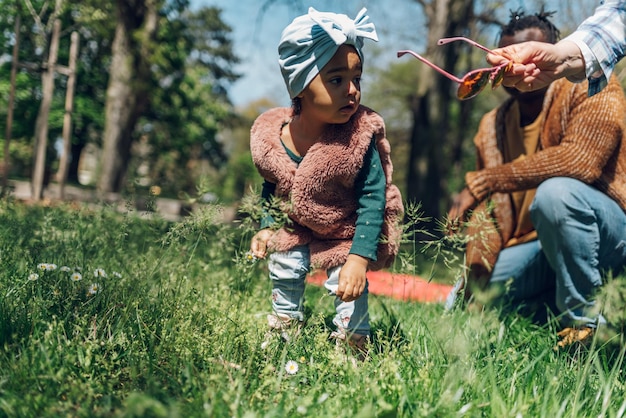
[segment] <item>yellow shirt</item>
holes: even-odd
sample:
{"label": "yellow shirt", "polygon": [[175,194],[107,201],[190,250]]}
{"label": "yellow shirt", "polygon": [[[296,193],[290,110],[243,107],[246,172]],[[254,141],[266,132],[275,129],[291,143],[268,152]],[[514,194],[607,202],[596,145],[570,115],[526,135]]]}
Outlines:
{"label": "yellow shirt", "polygon": [[[544,116],[543,112],[529,125],[522,127],[520,125],[520,117],[519,106],[516,101],[511,107],[505,119],[505,142],[503,145],[503,153],[504,163],[521,160],[535,153],[539,147],[539,135]],[[505,245],[505,248],[537,239],[537,234],[530,218],[529,207],[535,195],[536,188],[510,193],[511,200],[513,205],[515,224],[514,232],[511,238]]]}

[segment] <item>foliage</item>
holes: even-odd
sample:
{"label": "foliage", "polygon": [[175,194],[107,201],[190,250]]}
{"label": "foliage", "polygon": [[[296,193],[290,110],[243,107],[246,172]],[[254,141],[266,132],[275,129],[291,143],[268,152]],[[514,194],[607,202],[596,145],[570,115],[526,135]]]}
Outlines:
{"label": "foliage", "polygon": [[206,173],[207,169],[222,168],[228,157],[223,150],[223,144],[216,138],[220,128],[232,123],[234,114],[227,95],[227,86],[239,77],[231,68],[239,61],[232,51],[231,30],[221,19],[219,9],[207,7],[193,12],[187,10],[164,14],[156,42],[152,74],[154,86],[151,90],[150,106],[139,122],[138,136],[149,143],[148,152],[138,157],[135,167],[142,161],[150,167],[148,175],[152,184],[159,185],[166,194],[175,196],[183,192],[191,192],[199,177]]}
{"label": "foliage", "polygon": [[[158,416],[167,417],[224,416],[313,416],[318,417],[413,416],[550,416],[573,417],[622,416],[625,407],[624,349],[596,344],[579,354],[553,351],[556,330],[551,325],[540,327],[514,315],[501,317],[497,311],[444,313],[438,304],[415,305],[372,295],[370,305],[374,339],[368,361],[354,365],[347,354],[328,340],[332,303],[320,287],[308,287],[305,304],[309,319],[298,338],[287,344],[275,339],[265,350],[260,347],[265,335],[264,318],[270,307],[265,262],[245,256],[250,232],[247,222],[238,227],[220,223],[221,209],[211,205],[178,223],[168,223],[156,217],[143,218],[132,212],[120,214],[108,208],[27,206],[4,200],[0,206],[0,416]],[[70,278],[78,271],[82,275],[80,281]],[[90,284],[99,283],[99,292]]]}
{"label": "foliage", "polygon": [[[202,169],[190,169],[190,165],[201,168],[203,160],[219,168],[227,158],[217,137],[217,132],[235,118],[226,92],[229,84],[239,77],[232,69],[237,62],[230,37],[231,29],[222,22],[219,9],[207,7],[191,12],[187,1],[165,2],[161,12],[159,29],[150,64],[152,80],[142,80],[151,83],[149,108],[145,110],[135,135],[138,139],[148,134],[151,148],[133,164],[135,168],[146,162],[151,166],[152,184],[159,184],[164,191],[175,195],[178,190],[190,192]],[[106,91],[111,59],[111,43],[115,34],[114,3],[108,2],[65,0],[59,17],[62,23],[58,63],[67,66],[69,50],[69,32],[79,31],[80,41],[74,109],[72,116],[72,162],[69,180],[78,181],[77,170],[82,149],[90,142],[100,146],[104,127]],[[18,12],[21,18],[19,61],[29,66],[18,70],[12,139],[17,142],[31,142],[41,96],[40,72],[48,52],[50,7],[45,1],[32,1],[33,9],[42,25],[35,28],[34,16],[20,1],[0,0],[0,5],[5,12],[0,19],[0,43],[9,54],[15,41],[14,22]],[[50,156],[54,158],[53,143],[61,134],[64,111],[66,77],[58,76],[49,120]],[[6,58],[0,62],[0,102],[7,108],[11,60]],[[4,137],[6,114],[4,110],[0,114],[0,137]],[[131,172],[130,185],[137,179]]]}

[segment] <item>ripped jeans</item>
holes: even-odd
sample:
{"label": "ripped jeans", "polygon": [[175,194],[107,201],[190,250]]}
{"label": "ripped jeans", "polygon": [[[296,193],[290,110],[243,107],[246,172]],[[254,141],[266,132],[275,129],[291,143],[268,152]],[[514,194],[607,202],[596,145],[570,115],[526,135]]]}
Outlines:
{"label": "ripped jeans", "polygon": [[[305,284],[306,277],[310,269],[310,254],[308,246],[298,246],[289,251],[270,254],[268,263],[269,275],[273,285],[272,294],[272,306],[274,313],[282,317],[286,317],[300,321],[304,320],[303,308]],[[367,283],[364,292],[357,300],[350,302],[344,302],[339,298],[335,296],[334,304],[336,312],[333,322],[337,327],[339,331],[348,334],[369,335],[370,329],[368,307],[368,290]],[[327,270],[327,279],[324,286],[331,295],[335,295],[339,284],[339,273],[342,266],[336,266]]]}

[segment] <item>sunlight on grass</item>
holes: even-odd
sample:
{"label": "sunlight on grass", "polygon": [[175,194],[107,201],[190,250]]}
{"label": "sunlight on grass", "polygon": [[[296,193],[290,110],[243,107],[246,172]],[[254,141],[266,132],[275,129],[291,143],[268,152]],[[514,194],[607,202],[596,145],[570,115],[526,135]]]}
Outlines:
{"label": "sunlight on grass", "polygon": [[[219,206],[208,206],[178,223],[143,218],[132,212],[122,215],[107,209],[27,206],[4,200],[0,205],[0,416],[120,416],[189,417],[203,416],[270,417],[304,416],[319,417],[363,417],[386,416],[427,417],[622,417],[626,413],[623,345],[616,333],[579,352],[554,351],[557,330],[552,326],[540,327],[521,317],[501,314],[497,310],[444,312],[439,304],[414,304],[372,295],[370,301],[373,342],[367,362],[351,363],[348,354],[329,340],[332,301],[320,287],[307,287],[305,307],[308,318],[301,332],[287,343],[277,337],[263,349],[267,313],[271,308],[265,260],[252,259],[246,251],[255,225],[247,218],[234,225],[221,224]],[[431,271],[451,279],[461,271],[456,253],[440,243],[446,261],[417,255],[423,248],[408,231],[403,255],[393,268],[407,273]],[[623,301],[624,280],[620,277],[609,281],[612,307]]]}

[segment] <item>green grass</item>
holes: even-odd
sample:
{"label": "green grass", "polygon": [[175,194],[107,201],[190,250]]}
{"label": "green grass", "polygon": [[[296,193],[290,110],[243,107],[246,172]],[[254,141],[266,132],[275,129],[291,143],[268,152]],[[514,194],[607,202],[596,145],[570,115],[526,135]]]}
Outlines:
{"label": "green grass", "polygon": [[[265,335],[265,316],[270,310],[270,287],[264,262],[250,262],[245,256],[250,230],[220,224],[219,208],[209,208],[177,224],[104,209],[26,206],[6,200],[0,203],[0,416],[19,417],[295,417],[621,417],[626,416],[624,350],[621,345],[596,341],[590,349],[577,353],[553,351],[557,328],[536,326],[516,315],[502,317],[497,311],[443,313],[441,305],[406,303],[372,295],[370,304],[374,338],[370,359],[355,366],[328,338],[333,310],[332,299],[319,288],[309,287],[306,294],[307,323],[300,336],[288,344],[275,339],[266,350],[260,347]],[[298,362],[298,372],[290,376],[284,368],[289,360]],[[43,262],[56,264],[54,271],[37,268]],[[79,272],[83,279],[72,282],[70,275]],[[98,291],[89,292],[93,283],[99,284]],[[432,266],[417,266],[428,273]]]}

